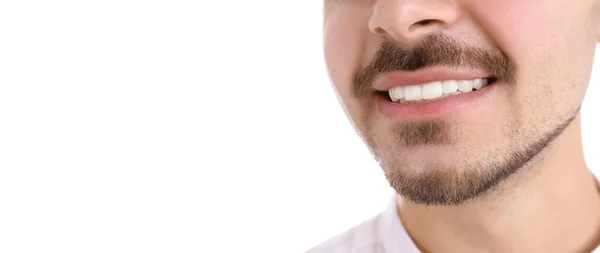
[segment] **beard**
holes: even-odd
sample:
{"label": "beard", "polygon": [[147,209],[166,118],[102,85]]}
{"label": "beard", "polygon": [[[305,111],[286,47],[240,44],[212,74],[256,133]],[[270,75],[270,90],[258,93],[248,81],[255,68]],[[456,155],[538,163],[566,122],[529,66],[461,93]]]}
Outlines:
{"label": "beard", "polygon": [[[373,155],[384,171],[386,178],[394,190],[409,201],[423,205],[454,206],[464,204],[489,192],[505,180],[516,174],[539,154],[568,127],[577,116],[577,112],[572,116],[549,132],[542,135],[535,140],[524,143],[527,138],[516,138],[511,145],[501,150],[496,150],[486,159],[472,160],[467,163],[461,163],[461,168],[442,164],[420,163],[407,163],[398,158],[403,149],[426,143],[437,143],[438,145],[453,144],[449,136],[450,132],[448,123],[444,121],[430,121],[417,123],[401,124],[391,127],[389,133],[392,137],[392,147],[384,148],[377,144],[373,136],[367,136],[367,143]],[[445,154],[430,153],[432,160]],[[420,166],[420,171],[411,170],[409,166]],[[524,136],[520,132],[516,136]],[[426,138],[431,135],[434,138]]]}
{"label": "beard", "polygon": [[[366,127],[360,131],[372,153],[383,169],[386,177],[391,186],[396,192],[412,202],[425,205],[461,205],[484,194],[506,179],[515,174],[559,136],[570,123],[576,118],[578,111],[567,117],[551,122],[559,122],[551,130],[544,133],[537,132],[533,133],[521,131],[520,122],[509,122],[510,129],[503,129],[510,138],[502,148],[477,159],[454,166],[442,163],[436,164],[419,161],[408,162],[398,158],[403,156],[402,151],[411,148],[422,148],[428,146],[460,147],[453,135],[456,130],[449,121],[438,119],[417,121],[397,122],[384,131],[374,129],[369,123],[371,119],[366,112],[374,108],[366,100],[374,95],[371,86],[374,79],[384,73],[396,71],[412,71],[433,66],[468,67],[484,70],[491,74],[508,87],[516,85],[516,71],[514,65],[500,49],[489,50],[465,46],[452,39],[441,34],[433,34],[426,37],[418,44],[410,50],[401,48],[390,42],[384,42],[369,65],[357,72],[352,89],[354,98],[362,102],[364,111],[361,125]],[[445,154],[430,153],[429,161]],[[418,166],[419,170],[410,167]]]}

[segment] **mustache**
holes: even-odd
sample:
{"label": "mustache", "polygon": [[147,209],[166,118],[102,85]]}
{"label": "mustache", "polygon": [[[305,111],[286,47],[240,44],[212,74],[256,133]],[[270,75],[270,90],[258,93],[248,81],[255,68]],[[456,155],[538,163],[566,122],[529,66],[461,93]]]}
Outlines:
{"label": "mustache", "polygon": [[359,100],[373,93],[371,86],[375,78],[384,73],[398,71],[413,71],[429,67],[466,67],[483,70],[492,75],[496,78],[510,84],[515,83],[516,69],[514,65],[503,51],[498,48],[491,49],[486,49],[469,46],[443,34],[439,33],[435,33],[425,37],[411,49],[401,48],[393,42],[387,40],[383,42],[371,62],[363,69],[357,72],[354,78],[353,89],[353,96]]}

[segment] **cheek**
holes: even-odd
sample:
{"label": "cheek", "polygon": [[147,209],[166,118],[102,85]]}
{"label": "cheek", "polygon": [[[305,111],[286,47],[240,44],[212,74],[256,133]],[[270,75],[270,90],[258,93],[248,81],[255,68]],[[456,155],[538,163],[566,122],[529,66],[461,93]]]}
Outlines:
{"label": "cheek", "polygon": [[520,71],[535,62],[537,54],[548,50],[547,45],[550,41],[554,40],[558,28],[554,22],[563,19],[558,15],[562,15],[558,10],[562,9],[558,3],[565,1],[559,0],[549,1],[527,0],[491,0],[487,1],[472,1],[470,11],[478,18],[477,23],[481,24],[482,28],[488,35],[514,62]]}
{"label": "cheek", "polygon": [[[587,25],[581,7],[574,8],[572,2],[560,0],[548,1],[526,0],[495,0],[491,1],[478,1],[473,12],[479,10],[478,15],[483,28],[491,39],[505,52],[517,67],[517,84],[511,91],[510,97],[515,100],[512,109],[528,122],[542,122],[565,117],[570,117],[581,102],[585,89],[585,84],[588,80],[590,60],[586,55],[591,55],[588,49],[593,48],[587,35],[582,28]],[[495,10],[483,14],[480,10]]]}
{"label": "cheek", "polygon": [[575,64],[581,63],[579,58],[588,52],[590,45],[588,35],[585,31],[590,24],[587,21],[590,14],[585,9],[592,4],[587,0],[576,1],[568,0],[555,0],[551,1],[533,0],[490,0],[488,1],[473,1],[471,11],[477,14],[484,30],[492,39],[516,64],[520,75],[526,76],[535,75],[537,71],[549,71],[549,74],[556,76],[571,72],[558,68],[562,71],[557,71],[553,68],[565,66],[569,68]]}
{"label": "cheek", "polygon": [[360,65],[361,57],[364,50],[367,22],[364,18],[359,18],[351,13],[339,11],[340,14],[336,13],[329,14],[324,26],[324,46],[325,60],[327,68],[333,83],[338,92],[346,102],[349,98],[354,74]]}

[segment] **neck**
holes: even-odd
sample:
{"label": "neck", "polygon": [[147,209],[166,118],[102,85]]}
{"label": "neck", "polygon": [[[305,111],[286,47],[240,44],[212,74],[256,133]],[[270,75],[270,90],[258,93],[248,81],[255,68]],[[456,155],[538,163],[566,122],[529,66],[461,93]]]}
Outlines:
{"label": "neck", "polygon": [[589,252],[595,248],[600,237],[600,198],[596,181],[593,175],[588,169],[584,160],[581,140],[580,117],[576,118],[568,128],[544,151],[521,173],[503,182],[495,191],[471,202],[460,206],[425,206],[401,200],[398,207],[399,213],[407,230],[420,249],[425,252]]}

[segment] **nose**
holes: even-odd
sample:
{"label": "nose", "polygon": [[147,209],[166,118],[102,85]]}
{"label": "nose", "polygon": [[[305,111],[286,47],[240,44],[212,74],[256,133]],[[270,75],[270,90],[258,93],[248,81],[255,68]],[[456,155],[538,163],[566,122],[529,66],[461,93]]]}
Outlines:
{"label": "nose", "polygon": [[372,33],[386,37],[401,44],[411,44],[416,42],[425,35],[445,29],[455,23],[457,19],[459,10],[455,0],[378,0],[375,5],[372,15],[369,20],[369,28]]}

